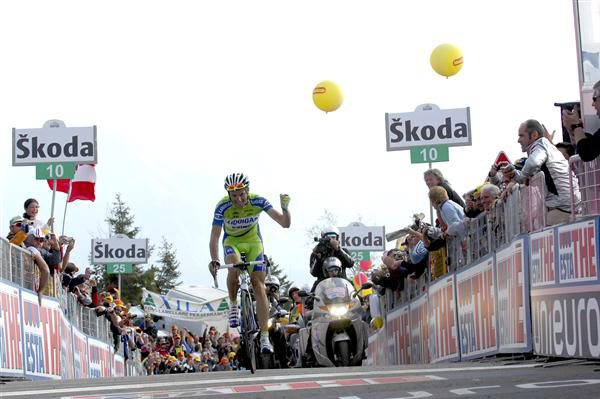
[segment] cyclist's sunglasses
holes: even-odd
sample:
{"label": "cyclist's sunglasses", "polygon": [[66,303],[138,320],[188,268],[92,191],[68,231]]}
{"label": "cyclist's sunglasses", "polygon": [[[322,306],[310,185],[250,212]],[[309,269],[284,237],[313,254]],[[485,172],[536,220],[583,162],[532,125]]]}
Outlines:
{"label": "cyclist's sunglasses", "polygon": [[234,191],[240,189],[242,189],[246,187],[244,183],[239,183],[235,185],[231,185],[227,186],[227,191]]}
{"label": "cyclist's sunglasses", "polygon": [[593,96],[592,99],[593,101],[591,102],[596,102],[600,96]]}

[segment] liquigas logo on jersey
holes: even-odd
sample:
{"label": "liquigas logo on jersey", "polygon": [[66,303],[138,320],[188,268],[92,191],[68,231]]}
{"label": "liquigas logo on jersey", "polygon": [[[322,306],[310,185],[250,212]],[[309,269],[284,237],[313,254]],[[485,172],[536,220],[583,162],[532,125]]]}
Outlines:
{"label": "liquigas logo on jersey", "polygon": [[131,239],[124,237],[112,237],[108,239],[92,239],[92,264],[120,263],[131,263],[135,264],[146,263],[148,258],[148,239]]}
{"label": "liquigas logo on jersey", "polygon": [[470,112],[468,107],[464,108],[443,110],[437,109],[404,113],[386,113],[386,129],[387,151],[406,150],[411,147],[436,145],[459,146],[471,145]]}
{"label": "liquigas logo on jersey", "polygon": [[48,127],[28,129],[13,129],[13,166],[24,166],[42,163],[58,163],[62,162],[96,164],[97,156],[96,127],[66,127],[62,124],[55,127]]}
{"label": "liquigas logo on jersey", "polygon": [[340,233],[340,246],[350,251],[385,251],[385,228],[382,226],[366,226],[359,222],[355,222],[345,227],[339,227]]}

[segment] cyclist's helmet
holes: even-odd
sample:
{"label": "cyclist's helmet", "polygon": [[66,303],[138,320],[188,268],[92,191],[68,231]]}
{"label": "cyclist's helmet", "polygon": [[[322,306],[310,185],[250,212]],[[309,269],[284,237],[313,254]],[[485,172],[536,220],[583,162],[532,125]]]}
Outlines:
{"label": "cyclist's helmet", "polygon": [[268,291],[272,293],[276,293],[278,292],[280,287],[280,283],[279,279],[275,276],[271,275],[268,275],[265,280],[265,285]]}
{"label": "cyclist's helmet", "polygon": [[249,184],[249,179],[245,174],[241,173],[234,173],[229,175],[225,178],[224,187],[228,192],[240,189],[248,188]]}
{"label": "cyclist's helmet", "polygon": [[324,276],[329,277],[340,277],[342,270],[342,263],[338,258],[334,257],[327,257],[323,262],[323,272]]}
{"label": "cyclist's helmet", "polygon": [[292,296],[293,293],[296,292],[300,291],[300,288],[296,286],[290,286],[289,291],[288,289],[288,294],[289,298],[293,300],[294,298]]}
{"label": "cyclist's helmet", "polygon": [[340,233],[339,229],[336,227],[332,225],[325,228],[321,231],[321,237],[328,237],[332,238],[339,239]]}

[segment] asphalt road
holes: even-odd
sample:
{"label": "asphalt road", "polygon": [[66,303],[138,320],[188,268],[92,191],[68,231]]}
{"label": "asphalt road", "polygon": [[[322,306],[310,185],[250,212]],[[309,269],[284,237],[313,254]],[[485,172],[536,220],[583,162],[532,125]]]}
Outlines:
{"label": "asphalt road", "polygon": [[426,365],[378,368],[348,368],[272,370],[259,370],[254,376],[248,372],[228,372],[119,378],[115,379],[64,381],[13,382],[0,386],[0,398],[15,399],[34,397],[52,398],[107,399],[204,398],[269,398],[380,399],[425,398],[508,398],[513,399],[552,398],[569,399],[600,398],[600,366],[591,364],[567,364],[544,367],[536,363],[505,364],[499,363],[465,363],[456,364]]}

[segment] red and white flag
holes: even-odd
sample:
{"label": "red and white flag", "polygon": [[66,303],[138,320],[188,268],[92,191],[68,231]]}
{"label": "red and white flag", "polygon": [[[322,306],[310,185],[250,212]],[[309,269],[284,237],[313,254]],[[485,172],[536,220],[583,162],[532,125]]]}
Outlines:
{"label": "red and white flag", "polygon": [[[96,175],[94,165],[86,164],[78,165],[72,182],[68,179],[57,180],[56,190],[69,194],[69,186],[71,183],[71,194],[67,202],[72,202],[76,200],[86,200],[95,201],[95,187]],[[50,189],[53,189],[54,180],[47,180]]]}

